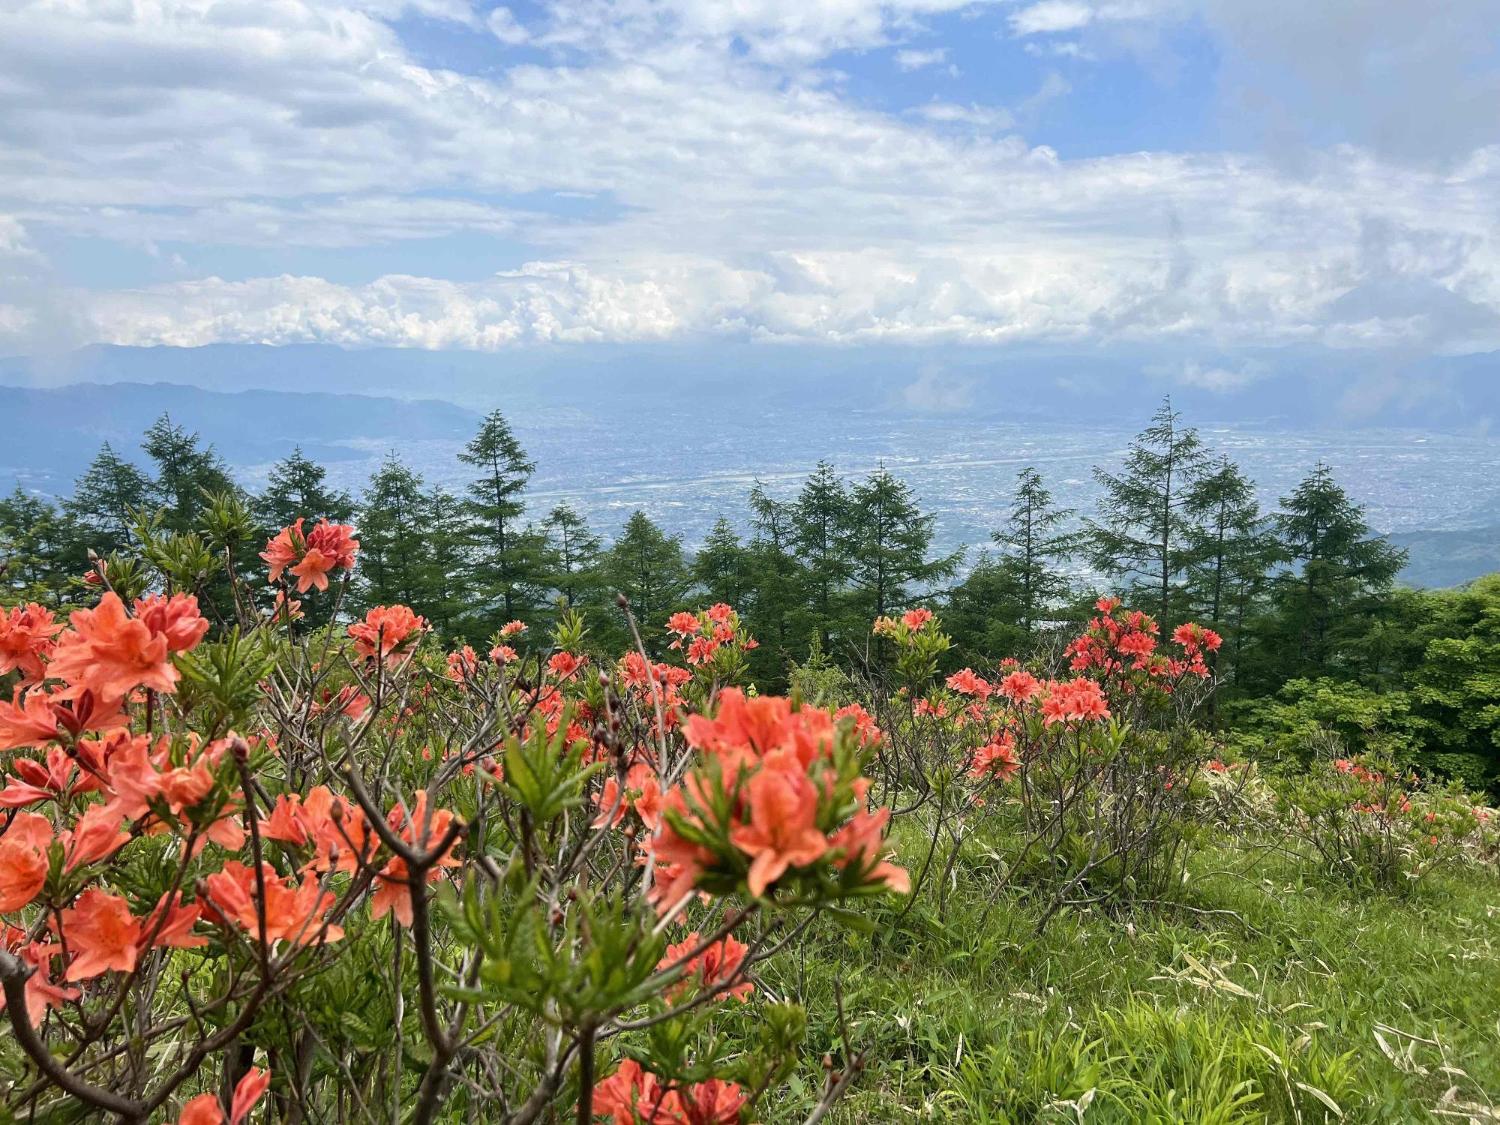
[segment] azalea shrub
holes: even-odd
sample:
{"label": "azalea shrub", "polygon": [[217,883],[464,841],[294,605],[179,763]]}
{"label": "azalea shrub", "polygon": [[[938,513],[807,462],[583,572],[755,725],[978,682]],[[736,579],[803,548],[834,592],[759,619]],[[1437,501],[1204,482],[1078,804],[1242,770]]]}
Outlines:
{"label": "azalea shrub", "polygon": [[1341,879],[1358,886],[1401,893],[1411,891],[1432,871],[1465,863],[1493,863],[1498,825],[1493,810],[1479,804],[1457,784],[1430,785],[1388,758],[1370,755],[1323,757],[1308,768],[1280,778],[1277,788],[1278,829],[1314,861]]}
{"label": "azalea shrub", "polygon": [[[0,612],[0,978],[9,1033],[0,1043],[7,1112],[18,1119],[219,1122],[286,1120],[724,1122],[748,1120],[797,1064],[807,1020],[796,1004],[763,995],[756,970],[821,916],[851,918],[861,901],[909,889],[885,848],[889,811],[874,804],[867,774],[880,740],[867,718],[757,695],[743,680],[752,639],[727,604],[670,619],[671,660],[594,651],[584,619],[564,609],[546,638],[513,621],[480,646],[442,651],[423,617],[402,605],[376,606],[356,617],[341,610],[360,547],[352,527],[298,520],[266,542],[261,567],[244,565],[244,513],[219,505],[204,535],[155,540],[145,556],[96,560],[93,603],[60,616],[32,603]],[[820,1115],[848,1086],[859,1060],[825,1065]]]}
{"label": "azalea shrub", "polygon": [[1028,667],[1008,657],[985,676],[967,667],[934,684],[938,657],[949,647],[937,620],[924,610],[877,623],[876,631],[897,643],[897,689],[876,707],[885,734],[879,776],[897,790],[919,792],[908,811],[928,811],[932,845],[918,882],[931,870],[940,839],[948,845],[943,883],[971,826],[985,819],[997,820],[1020,843],[1007,860],[1009,871],[1025,878],[1049,902],[1042,924],[1061,906],[1162,896],[1180,876],[1205,792],[1199,773],[1213,747],[1193,721],[1213,685],[1207,660],[1221,643],[1214,632],[1191,624],[1179,626],[1164,645],[1153,618],[1102,598],[1086,629],[1064,648],[1059,665]]}

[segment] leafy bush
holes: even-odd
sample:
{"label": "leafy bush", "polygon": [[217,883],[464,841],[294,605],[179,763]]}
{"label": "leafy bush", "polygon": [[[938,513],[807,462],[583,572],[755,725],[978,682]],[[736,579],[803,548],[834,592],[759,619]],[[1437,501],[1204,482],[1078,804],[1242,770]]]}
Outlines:
{"label": "leafy bush", "polygon": [[[10,687],[0,709],[7,820],[0,842],[1,981],[12,1035],[0,1048],[10,1113],[47,1120],[104,1114],[138,1123],[180,1110],[183,1123],[241,1122],[267,1093],[284,1119],[541,1120],[574,1113],[579,1121],[728,1122],[751,1113],[793,1066],[806,1023],[800,1008],[759,996],[755,970],[817,917],[907,885],[883,845],[887,813],[868,804],[869,741],[852,720],[738,689],[753,641],[729,605],[673,616],[666,626],[684,663],[653,662],[639,649],[610,660],[589,652],[583,619],[563,612],[549,642],[516,621],[499,630],[486,652],[437,650],[425,619],[404,605],[377,606],[351,622],[338,609],[360,546],[348,526],[296,521],[267,542],[268,588],[252,587],[235,560],[246,516],[228,499],[214,505],[208,535],[145,532],[146,558],[100,560],[92,577],[100,598],[63,622],[35,603],[0,613],[0,672]],[[844,1072],[828,1067],[824,1110],[857,1070],[853,1056]],[[225,582],[223,609],[193,592]],[[757,1007],[749,1026],[734,1009]]]}

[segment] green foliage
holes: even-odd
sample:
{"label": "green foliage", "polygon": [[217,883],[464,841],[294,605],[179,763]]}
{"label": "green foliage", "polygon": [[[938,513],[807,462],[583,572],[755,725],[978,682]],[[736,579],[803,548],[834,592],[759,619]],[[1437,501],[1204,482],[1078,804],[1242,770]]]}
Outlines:
{"label": "green foliage", "polygon": [[1113,580],[1118,587],[1145,601],[1164,628],[1181,621],[1181,583],[1191,559],[1196,517],[1188,503],[1205,471],[1205,452],[1196,430],[1185,426],[1166,398],[1153,417],[1151,425],[1133,440],[1119,474],[1096,468],[1095,477],[1103,490],[1097,518],[1086,521],[1090,555],[1094,566]]}
{"label": "green foliage", "polygon": [[[684,608],[693,580],[679,537],[668,535],[641,510],[636,510],[628,519],[621,533],[605,556],[602,569],[608,590],[627,598],[641,628],[648,650],[659,654],[662,636],[662,624],[671,613]],[[621,630],[617,618],[610,618],[610,626],[617,631]],[[613,647],[625,647],[622,634],[622,643]]]}
{"label": "green foliage", "polygon": [[326,470],[305,456],[299,446],[289,455],[271,468],[264,488],[253,501],[255,514],[269,534],[303,517],[310,527],[322,518],[335,523],[349,523],[353,518],[355,509],[354,502],[347,492],[328,488]]}

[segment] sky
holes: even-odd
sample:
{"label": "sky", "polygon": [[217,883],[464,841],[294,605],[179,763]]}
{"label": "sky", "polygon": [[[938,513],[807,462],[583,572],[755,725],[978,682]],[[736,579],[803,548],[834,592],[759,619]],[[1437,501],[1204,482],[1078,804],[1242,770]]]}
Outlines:
{"label": "sky", "polygon": [[304,343],[498,352],[582,344],[788,347],[1119,348],[1171,357],[1172,377],[1189,386],[1232,388],[1258,376],[1251,349],[1303,347],[1447,357],[1500,349],[1500,0],[515,0],[12,0],[0,3],[0,354],[44,353],[93,344]]}

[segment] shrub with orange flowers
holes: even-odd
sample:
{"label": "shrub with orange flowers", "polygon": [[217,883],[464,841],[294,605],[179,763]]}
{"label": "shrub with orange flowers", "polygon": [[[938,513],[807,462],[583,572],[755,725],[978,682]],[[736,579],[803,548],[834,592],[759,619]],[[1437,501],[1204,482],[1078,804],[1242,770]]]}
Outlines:
{"label": "shrub with orange flowers", "polygon": [[[547,638],[515,621],[481,647],[440,652],[425,619],[404,605],[375,606],[356,619],[331,608],[316,625],[297,614],[291,592],[322,591],[356,565],[358,542],[349,526],[295,522],[265,544],[264,571],[239,566],[243,514],[225,502],[203,536],[156,537],[143,559],[114,557],[94,567],[97,602],[58,616],[35,604],[0,610],[0,984],[6,1114],[19,1119],[207,1123],[336,1119],[715,1122],[745,1121],[795,1063],[806,1022],[797,1006],[761,995],[756,969],[817,917],[908,886],[884,845],[888,811],[872,804],[865,774],[880,736],[864,712],[839,714],[756,693],[742,682],[752,640],[728,605],[672,618],[673,661],[592,651],[583,618],[565,610]],[[758,1008],[752,1037],[730,1050],[717,1022],[745,1005]],[[849,1083],[828,1072],[822,1112]]]}
{"label": "shrub with orange flowers", "polygon": [[1028,668],[1009,658],[985,675],[966,667],[935,683],[937,664],[949,646],[937,620],[925,610],[876,621],[875,632],[895,642],[896,691],[877,699],[880,726],[888,732],[876,772],[884,798],[916,793],[903,812],[923,816],[932,846],[916,877],[919,887],[935,872],[942,843],[948,856],[940,883],[946,885],[964,839],[978,818],[998,818],[1012,828],[1019,847],[1006,864],[1047,902],[1043,925],[1061,905],[1158,897],[1177,880],[1197,825],[1197,805],[1205,792],[1198,770],[1212,749],[1192,720],[1213,686],[1208,661],[1221,642],[1216,633],[1195,625],[1180,626],[1164,646],[1153,618],[1102,598],[1085,630],[1063,648],[1060,665]]}
{"label": "shrub with orange flowers", "polygon": [[1478,804],[1458,785],[1435,786],[1388,758],[1375,755],[1333,756],[1320,758],[1308,769],[1279,779],[1276,790],[1278,821],[1265,827],[1282,832],[1325,869],[1355,886],[1398,893],[1411,892],[1434,870],[1466,862],[1493,862],[1496,825],[1493,810]]}

